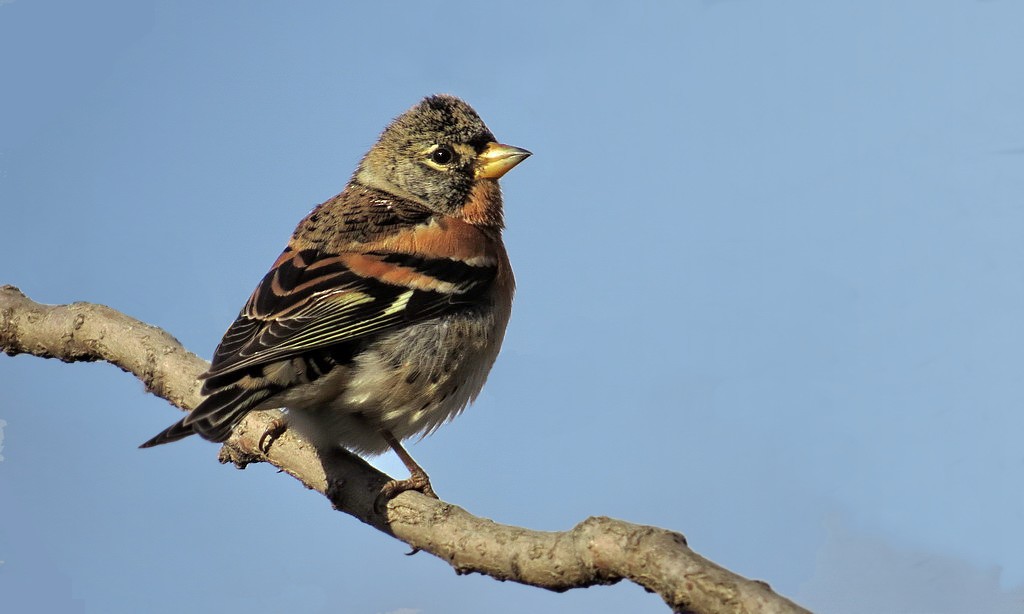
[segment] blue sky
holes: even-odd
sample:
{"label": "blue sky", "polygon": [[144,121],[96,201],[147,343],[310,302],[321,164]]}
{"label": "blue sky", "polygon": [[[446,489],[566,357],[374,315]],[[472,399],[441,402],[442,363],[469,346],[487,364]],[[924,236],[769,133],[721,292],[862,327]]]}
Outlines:
{"label": "blue sky", "polygon": [[[1008,1],[713,1],[617,3],[390,3],[350,8],[339,3],[0,1],[0,210],[0,278],[44,302],[95,301],[163,327],[206,358],[299,219],[313,206],[338,192],[386,123],[428,93],[453,92],[474,105],[500,139],[536,153],[504,179],[509,245],[519,289],[502,354],[478,402],[456,421],[411,448],[444,498],[500,522],[559,531],[597,513],[678,530],[705,556],[823,612],[1019,612],[1024,605],[1024,377],[1024,71],[1024,3]],[[0,469],[0,594],[23,610],[63,612],[335,611],[400,614],[454,612],[662,612],[661,601],[630,584],[554,594],[479,577],[458,577],[446,566],[331,510],[325,500],[264,466],[241,472],[216,464],[217,446],[197,440],[142,452],[135,447],[179,415],[114,367],[0,356],[0,417],[4,422]],[[375,464],[400,475],[400,462],[384,455]]]}

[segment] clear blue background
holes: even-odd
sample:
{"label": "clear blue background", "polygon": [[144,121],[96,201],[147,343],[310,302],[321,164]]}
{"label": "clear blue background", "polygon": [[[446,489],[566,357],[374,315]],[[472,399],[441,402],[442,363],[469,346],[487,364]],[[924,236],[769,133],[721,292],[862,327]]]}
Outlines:
{"label": "clear blue background", "polygon": [[[1024,3],[1009,0],[581,2],[383,2],[360,8],[316,2],[59,2],[0,0],[0,278],[44,302],[99,301],[165,329],[206,357],[304,213],[342,188],[357,162],[388,121],[429,93],[454,92],[475,106],[501,140],[536,152],[505,178],[509,248],[520,285],[504,349],[481,399],[458,420],[411,448],[445,498],[500,522],[559,531],[597,513],[680,530],[698,552],[823,612],[1021,612],[1024,599]],[[467,577],[330,509],[326,500],[264,466],[241,472],[216,464],[217,447],[199,440],[142,452],[134,447],[179,416],[115,367],[0,356],[0,418],[6,421],[0,469],[0,596],[5,611],[72,612],[284,611],[395,614],[462,612],[663,612],[661,600],[629,584],[556,594],[475,576]],[[398,460],[384,455],[376,464],[401,475]]]}

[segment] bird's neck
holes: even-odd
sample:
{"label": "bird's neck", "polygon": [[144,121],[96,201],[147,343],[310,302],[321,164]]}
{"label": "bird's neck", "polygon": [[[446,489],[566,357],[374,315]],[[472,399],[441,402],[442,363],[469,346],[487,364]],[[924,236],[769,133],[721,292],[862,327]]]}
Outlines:
{"label": "bird's neck", "polygon": [[352,179],[352,183],[364,186],[386,194],[393,195],[429,208],[429,204],[407,191],[381,177],[377,174],[370,171],[362,164]]}
{"label": "bird's neck", "polygon": [[474,226],[500,231],[504,228],[502,196],[499,184],[496,180],[488,179],[478,179],[474,184],[461,209],[452,215]]}

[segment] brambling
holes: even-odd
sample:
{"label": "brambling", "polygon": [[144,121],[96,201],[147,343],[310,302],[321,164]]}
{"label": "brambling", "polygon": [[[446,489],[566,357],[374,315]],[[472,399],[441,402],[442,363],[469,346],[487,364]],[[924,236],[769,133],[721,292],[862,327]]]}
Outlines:
{"label": "brambling", "polygon": [[216,349],[209,370],[202,375],[204,400],[184,418],[143,444],[144,448],[175,441],[195,433],[212,442],[224,442],[247,412],[286,407],[286,424],[318,446],[342,446],[357,453],[378,454],[392,448],[411,472],[410,479],[389,481],[380,494],[386,498],[412,488],[433,496],[428,476],[399,443],[413,435],[428,434],[459,414],[478,395],[498,354],[510,313],[515,281],[502,240],[503,208],[498,179],[531,154],[526,150],[498,143],[473,108],[456,97],[440,95],[428,97],[392,122],[362,160],[344,191],[315,208],[299,223],[286,248],[257,287]]}

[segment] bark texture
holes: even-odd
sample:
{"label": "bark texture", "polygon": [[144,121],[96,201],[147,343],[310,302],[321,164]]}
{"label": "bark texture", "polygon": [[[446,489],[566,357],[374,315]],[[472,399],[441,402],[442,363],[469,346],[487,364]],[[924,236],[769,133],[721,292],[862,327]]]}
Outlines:
{"label": "bark texture", "polygon": [[[458,506],[413,492],[402,493],[389,502],[385,510],[376,511],[373,504],[381,486],[390,479],[357,456],[342,451],[322,453],[287,431],[267,446],[264,436],[275,424],[275,412],[261,412],[248,415],[221,450],[220,461],[242,467],[254,462],[268,462],[328,497],[334,507],[422,551],[444,559],[460,574],[481,573],[502,581],[512,581],[558,591],[629,580],[660,596],[676,612],[703,613],[791,613],[808,611],[773,592],[766,583],[743,578],[691,551],[680,533],[604,517],[591,517],[565,532],[543,532],[501,524],[472,515]],[[140,379],[150,392],[187,411],[201,400],[197,377],[209,364],[187,350],[170,334],[105,306],[93,304],[43,305],[32,301],[11,285],[0,287],[0,348],[9,355],[27,354],[66,362],[106,360]]]}

